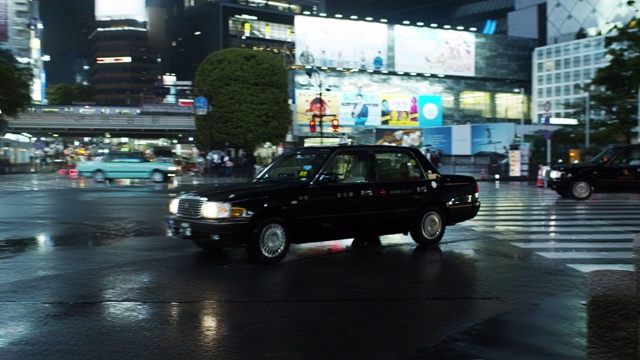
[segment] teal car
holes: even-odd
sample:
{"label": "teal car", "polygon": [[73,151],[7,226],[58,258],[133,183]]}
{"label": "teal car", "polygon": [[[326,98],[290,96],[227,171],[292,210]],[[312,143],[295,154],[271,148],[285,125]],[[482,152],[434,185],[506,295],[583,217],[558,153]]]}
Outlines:
{"label": "teal car", "polygon": [[110,152],[98,159],[78,163],[76,167],[80,176],[87,177],[91,177],[98,182],[104,182],[110,179],[149,179],[155,182],[164,182],[170,177],[175,177],[178,168],[177,165],[169,162],[159,162],[147,160],[141,152]]}

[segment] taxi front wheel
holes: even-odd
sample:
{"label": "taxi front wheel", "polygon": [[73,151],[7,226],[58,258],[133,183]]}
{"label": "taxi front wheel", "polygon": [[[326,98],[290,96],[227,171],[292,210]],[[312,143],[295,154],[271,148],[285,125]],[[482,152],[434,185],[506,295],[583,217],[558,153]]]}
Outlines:
{"label": "taxi front wheel", "polygon": [[434,207],[430,207],[423,210],[418,217],[416,222],[413,228],[410,232],[411,236],[416,243],[422,245],[430,245],[439,243],[443,237],[446,228],[444,216],[440,210]]}
{"label": "taxi front wheel", "polygon": [[592,187],[589,182],[585,180],[580,179],[575,181],[571,184],[571,195],[577,200],[585,200],[589,198],[592,194]]}
{"label": "taxi front wheel", "polygon": [[274,264],[279,262],[286,256],[290,243],[288,231],[284,221],[279,218],[269,218],[264,220],[257,226],[247,247],[247,252],[250,258],[264,264]]}

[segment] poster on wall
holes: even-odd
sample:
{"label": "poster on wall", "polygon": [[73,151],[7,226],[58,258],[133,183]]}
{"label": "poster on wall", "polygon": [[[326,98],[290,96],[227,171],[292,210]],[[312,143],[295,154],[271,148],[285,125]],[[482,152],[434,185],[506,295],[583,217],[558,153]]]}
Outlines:
{"label": "poster on wall", "polygon": [[509,146],[515,137],[515,124],[511,123],[492,123],[488,124],[479,124],[471,126],[471,133],[472,143],[471,154],[486,153],[506,153]]}
{"label": "poster on wall", "polygon": [[381,145],[407,146],[409,147],[422,148],[423,144],[423,133],[422,129],[376,129],[376,144]]}
{"label": "poster on wall", "polygon": [[475,76],[475,33],[447,30],[412,27],[397,25],[393,27],[394,33],[394,59],[396,71],[419,72],[423,73],[468,76]]}
{"label": "poster on wall", "polygon": [[443,126],[443,116],[442,97],[433,95],[420,95],[418,98],[418,122],[421,127],[428,127]]}
{"label": "poster on wall", "polygon": [[340,94],[341,99],[340,104],[339,115],[340,125],[353,125],[357,126],[370,125],[381,125],[380,97],[378,94],[372,93],[363,93],[359,92],[355,93],[349,93],[345,92]]}
{"label": "poster on wall", "polygon": [[325,114],[334,116],[339,113],[340,105],[339,93],[331,92],[323,93],[321,98],[319,97],[317,92],[306,90],[296,90],[296,122],[300,125],[308,125],[311,118],[312,114],[321,114],[323,109]]}
{"label": "poster on wall", "polygon": [[424,140],[424,145],[443,154],[452,154],[452,127],[448,126],[446,127],[434,127],[424,130],[423,138]]}
{"label": "poster on wall", "polygon": [[388,26],[383,24],[354,21],[303,16],[296,16],[294,21],[295,31],[295,41],[297,54],[296,59],[296,64],[306,66],[313,66],[381,70],[388,69],[388,56],[387,52],[388,42]]}
{"label": "poster on wall", "polygon": [[487,124],[464,125],[423,128],[424,145],[441,152],[446,155],[471,155],[491,153],[505,153],[515,137],[515,124],[511,123],[491,123]]}
{"label": "poster on wall", "polygon": [[381,118],[381,125],[398,126],[418,126],[417,117],[417,105],[412,106],[412,99],[416,99],[408,95],[395,95],[383,94],[381,98],[380,114]]}

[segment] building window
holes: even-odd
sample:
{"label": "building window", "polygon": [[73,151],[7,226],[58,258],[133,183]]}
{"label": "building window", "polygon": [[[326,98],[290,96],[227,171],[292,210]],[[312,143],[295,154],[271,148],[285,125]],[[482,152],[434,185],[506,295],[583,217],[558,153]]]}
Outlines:
{"label": "building window", "polygon": [[462,111],[465,115],[481,117],[492,117],[491,110],[491,101],[489,92],[469,91],[465,91],[460,94],[460,107]]}

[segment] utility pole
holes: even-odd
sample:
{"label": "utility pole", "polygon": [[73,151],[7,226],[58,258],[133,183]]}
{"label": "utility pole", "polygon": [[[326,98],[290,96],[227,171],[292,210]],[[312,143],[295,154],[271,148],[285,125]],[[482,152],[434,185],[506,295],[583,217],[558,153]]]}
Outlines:
{"label": "utility pole", "polygon": [[585,116],[585,152],[589,153],[590,143],[590,84],[588,84],[587,83],[585,92],[586,92]]}

